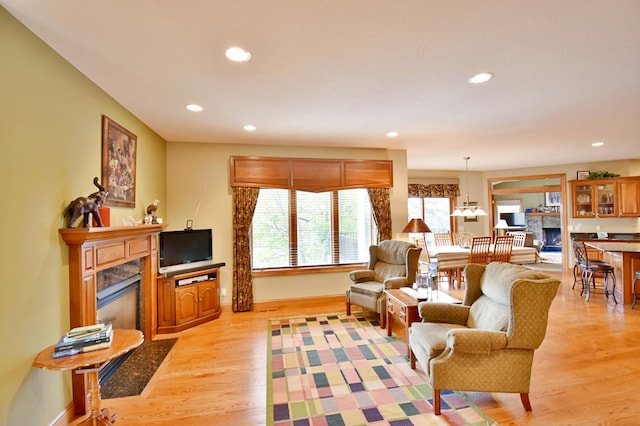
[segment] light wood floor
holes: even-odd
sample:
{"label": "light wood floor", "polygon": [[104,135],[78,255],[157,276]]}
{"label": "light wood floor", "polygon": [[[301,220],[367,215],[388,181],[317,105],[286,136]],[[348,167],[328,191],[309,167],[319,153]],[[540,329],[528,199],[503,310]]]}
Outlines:
{"label": "light wood floor", "polygon": [[[531,394],[532,413],[525,413],[517,394],[467,393],[486,413],[502,425],[551,425],[640,424],[640,309],[631,312],[629,307],[607,303],[601,294],[593,295],[587,304],[576,290],[571,290],[572,276],[551,272],[554,276],[562,277],[563,282],[552,305],[547,335],[534,360]],[[104,400],[102,405],[118,413],[117,425],[263,425],[266,418],[266,344],[268,319],[299,314],[312,314],[344,311],[343,301],[335,299],[323,304],[293,303],[289,306],[248,313],[233,313],[227,308],[219,319],[169,337],[179,336],[178,341],[141,396]]]}

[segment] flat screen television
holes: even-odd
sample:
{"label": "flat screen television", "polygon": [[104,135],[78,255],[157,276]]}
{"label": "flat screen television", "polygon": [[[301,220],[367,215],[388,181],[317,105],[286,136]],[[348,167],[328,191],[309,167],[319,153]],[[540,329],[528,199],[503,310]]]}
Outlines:
{"label": "flat screen television", "polygon": [[500,219],[505,219],[508,225],[509,226],[522,227],[526,227],[526,217],[524,212],[515,212],[513,213],[500,213]]}
{"label": "flat screen television", "polygon": [[159,233],[159,273],[164,274],[200,268],[213,264],[212,229],[192,230],[168,231]]}

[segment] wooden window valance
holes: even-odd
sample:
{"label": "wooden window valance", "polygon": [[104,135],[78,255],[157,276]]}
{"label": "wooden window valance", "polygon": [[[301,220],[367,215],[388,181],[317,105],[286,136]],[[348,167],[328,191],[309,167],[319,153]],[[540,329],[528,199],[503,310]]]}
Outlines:
{"label": "wooden window valance", "polygon": [[409,197],[416,198],[448,197],[460,197],[459,184],[409,184],[408,187]]}
{"label": "wooden window valance", "polygon": [[393,186],[393,172],[391,160],[364,160],[330,159],[281,158],[275,157],[231,157],[230,171],[231,175],[231,187],[252,187],[292,189],[314,192],[321,192],[341,189],[364,188],[389,188]]}

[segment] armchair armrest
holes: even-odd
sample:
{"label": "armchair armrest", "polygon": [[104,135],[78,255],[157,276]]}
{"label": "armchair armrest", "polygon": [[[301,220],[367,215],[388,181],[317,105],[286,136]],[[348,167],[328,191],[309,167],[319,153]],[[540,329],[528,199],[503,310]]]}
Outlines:
{"label": "armchair armrest", "polygon": [[362,282],[371,281],[374,279],[375,275],[375,271],[371,270],[357,270],[349,273],[350,278],[354,283],[358,283]]}
{"label": "armchair armrest", "polygon": [[446,342],[447,348],[449,348],[455,353],[461,353],[483,355],[488,355],[493,351],[500,350],[506,348],[507,342],[506,332],[475,329],[452,329],[447,333]]}
{"label": "armchair armrest", "polygon": [[421,302],[418,306],[419,315],[422,318],[422,322],[441,323],[445,323],[461,325],[466,325],[468,319],[470,308],[469,306],[439,302]]}
{"label": "armchair armrest", "polygon": [[389,278],[384,281],[384,288],[387,289],[396,289],[402,287],[408,286],[409,282],[407,278],[403,277],[391,277],[393,278]]}

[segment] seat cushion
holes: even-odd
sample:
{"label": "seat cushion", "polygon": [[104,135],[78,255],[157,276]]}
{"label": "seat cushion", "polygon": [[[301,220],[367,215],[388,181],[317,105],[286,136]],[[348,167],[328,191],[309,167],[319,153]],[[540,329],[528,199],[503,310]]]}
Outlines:
{"label": "seat cushion", "polygon": [[383,283],[372,281],[368,281],[370,282],[355,283],[350,286],[350,291],[353,293],[360,294],[369,297],[373,298],[377,298],[383,293],[384,287]]}
{"label": "seat cushion", "polygon": [[428,364],[428,360],[435,358],[443,352],[446,346],[446,337],[449,330],[459,328],[468,328],[461,325],[442,323],[422,323],[416,322],[411,325],[410,342],[411,349],[422,366],[425,370]]}

